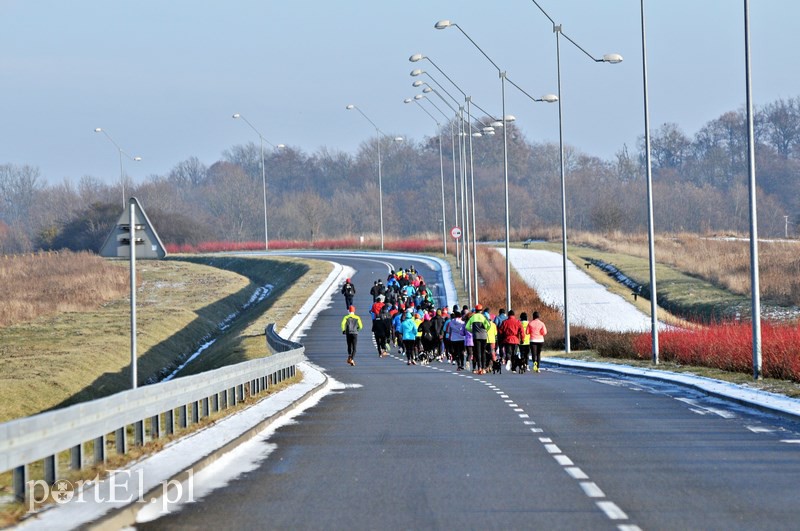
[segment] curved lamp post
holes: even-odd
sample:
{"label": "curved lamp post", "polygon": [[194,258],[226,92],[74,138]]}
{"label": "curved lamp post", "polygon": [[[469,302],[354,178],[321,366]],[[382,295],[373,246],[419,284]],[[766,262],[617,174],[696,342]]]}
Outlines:
{"label": "curved lamp post", "polygon": [[560,35],[565,38],[593,61],[614,64],[622,62],[623,58],[620,54],[614,53],[606,54],[600,58],[595,57],[579,45],[562,31],[562,26],[557,24],[538,3],[536,0],[531,0],[550,21],[553,26],[553,31],[556,35],[558,100],[559,128],[561,198],[562,206],[561,211],[562,221],[562,260],[564,295],[565,352],[570,353],[570,327],[568,307],[567,237],[566,228],[566,199],[563,130],[563,116],[561,82],[560,55]]}
{"label": "curved lamp post", "polygon": [[133,161],[140,161],[143,159],[138,156],[132,156],[123,150],[104,129],[98,127],[94,129],[94,132],[103,134],[117,149],[119,154],[120,168],[120,179],[122,194],[122,198],[123,210],[125,207],[126,202],[125,193],[124,173],[123,160],[123,155]]}
{"label": "curved lamp post", "polygon": [[[352,104],[346,105],[346,110],[356,110],[374,127],[377,137],[378,171],[379,197],[380,236],[381,250],[384,250],[384,231],[383,208],[382,185],[382,172],[381,149],[381,137],[385,137],[390,138],[386,134],[381,131],[377,126],[360,108]],[[403,137],[395,137],[391,140],[397,142],[403,141]]]}
{"label": "curved lamp post", "polygon": [[[496,69],[501,81],[502,119],[490,125],[503,128],[504,207],[505,213],[505,250],[506,296],[506,308],[511,309],[511,284],[510,261],[510,248],[509,188],[508,179],[508,158],[507,123],[514,120],[513,116],[505,114],[505,82],[508,78],[506,71],[502,70],[458,24],[448,20],[440,20],[433,26],[440,30],[455,27],[467,38]],[[534,101],[542,101],[549,102],[558,101],[551,95],[538,99],[531,96],[517,85],[509,80],[513,85]]]}
{"label": "curved lamp post", "polygon": [[274,148],[281,148],[285,147],[282,143],[276,146],[268,141],[263,136],[244,116],[239,113],[232,114],[232,119],[241,119],[259,136],[260,142],[261,171],[262,175],[263,193],[264,226],[265,250],[269,250],[268,229],[268,219],[267,198],[265,172],[264,145],[265,141]]}
{"label": "curved lamp post", "polygon": [[403,103],[414,103],[436,123],[437,128],[439,149],[440,161],[441,196],[442,216],[440,220],[442,227],[443,249],[443,254],[447,256],[446,220],[445,209],[445,192],[444,183],[443,162],[441,124],[437,119],[420,104],[417,98],[406,98]]}

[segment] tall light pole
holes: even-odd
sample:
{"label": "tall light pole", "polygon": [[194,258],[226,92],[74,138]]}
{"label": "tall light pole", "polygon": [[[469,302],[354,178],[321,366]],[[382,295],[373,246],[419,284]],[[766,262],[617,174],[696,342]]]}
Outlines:
{"label": "tall light pole", "polygon": [[654,239],[654,222],[652,188],[651,139],[649,121],[649,107],[646,39],[644,0],[640,0],[642,44],[643,99],[644,111],[645,145],[646,179],[647,185],[648,238],[650,293],[651,319],[651,351],[652,363],[657,365],[659,361],[659,353],[657,303]]}
{"label": "tall light pole", "polygon": [[381,145],[382,137],[390,138],[394,142],[399,142],[404,139],[401,137],[390,137],[381,131],[377,126],[360,108],[352,104],[346,105],[346,110],[356,110],[374,127],[377,137],[378,171],[379,197],[380,234],[381,250],[384,250],[384,231],[383,208],[382,185],[382,172],[381,149]]}
{"label": "tall light pole", "polygon": [[566,228],[566,196],[564,150],[563,133],[563,113],[561,83],[560,54],[560,35],[565,38],[594,62],[602,62],[614,64],[622,62],[622,56],[616,53],[606,54],[601,59],[593,56],[564,33],[561,25],[557,25],[550,15],[540,6],[536,0],[531,0],[550,21],[556,36],[558,101],[559,127],[560,174],[561,188],[562,258],[564,299],[565,352],[569,353],[571,349],[570,344],[570,327],[568,305],[567,237]]}
{"label": "tall light pole", "polygon": [[414,98],[405,98],[404,103],[414,103],[433,120],[437,127],[440,162],[441,196],[441,202],[442,212],[440,221],[442,226],[443,250],[443,254],[447,257],[447,244],[446,225],[445,202],[444,172],[443,167],[442,136],[441,131],[442,127],[439,121],[419,103],[418,99]]}
{"label": "tall light pole", "polygon": [[[414,100],[424,99],[440,113],[450,123],[451,142],[452,152],[451,157],[453,172],[453,194],[454,200],[453,204],[454,208],[454,226],[458,226],[458,197],[456,157],[456,141],[455,124],[458,119],[458,111],[440,94],[426,83],[420,80],[416,80],[412,84],[414,88],[424,85],[423,94],[414,95]],[[441,99],[451,110],[454,114],[453,118],[449,116],[424,94],[431,93],[431,92]],[[457,239],[455,246],[457,266],[460,270],[461,267],[460,245]]]}
{"label": "tall light pole", "polygon": [[120,179],[122,194],[122,198],[123,210],[126,204],[123,159],[123,155],[133,161],[140,161],[143,159],[138,156],[132,156],[123,150],[104,129],[98,127],[93,130],[97,133],[102,133],[117,149],[119,154],[120,170]]}
{"label": "tall light pole", "polygon": [[[460,130],[459,134],[460,156],[462,171],[462,192],[467,186],[467,145],[471,146],[468,154],[472,153],[471,147],[472,137],[470,133],[472,127],[471,106],[474,105],[488,116],[492,115],[473,102],[471,97],[442,70],[430,57],[418,53],[409,57],[409,61],[416,62],[427,60],[461,93],[464,99],[465,105],[462,105],[428,73],[420,69],[414,69],[410,75],[415,77],[425,74],[459,106],[459,118]],[[477,263],[475,259],[476,241],[474,200],[471,205],[462,198],[462,207],[465,213],[462,217],[464,238],[462,239],[467,272],[464,276],[465,288],[468,294],[470,305],[477,302],[478,276]],[[467,112],[467,131],[463,131],[465,121],[463,114],[465,107]],[[471,207],[472,213],[472,231],[470,230],[469,213]],[[472,258],[470,254],[470,232],[472,232]],[[474,185],[474,174],[470,173],[470,180]],[[470,164],[470,172],[473,166]],[[436,94],[443,99],[441,95]],[[468,136],[469,140],[465,140]]]}
{"label": "tall light pole", "polygon": [[[501,81],[501,95],[502,107],[501,111],[503,132],[504,205],[505,219],[505,250],[506,296],[506,308],[511,309],[511,283],[510,260],[510,228],[509,205],[508,162],[508,151],[507,124],[515,119],[514,117],[506,114],[505,103],[505,82],[507,79],[507,73],[498,66],[483,50],[458,24],[448,20],[441,20],[436,23],[434,27],[441,30],[451,27],[456,27],[495,68],[498,72],[499,77]],[[534,101],[553,101],[551,100],[542,98]]]}
{"label": "tall light pole", "polygon": [[762,362],[760,293],[759,272],[758,246],[757,211],[757,196],[755,166],[755,147],[751,71],[750,36],[749,7],[749,0],[744,0],[744,27],[745,49],[747,124],[749,202],[750,218],[751,287],[751,311],[753,342],[753,376],[756,381],[762,378]]}
{"label": "tall light pole", "polygon": [[281,148],[285,147],[282,143],[276,146],[265,139],[258,129],[242,115],[239,112],[232,115],[232,119],[242,119],[258,136],[260,140],[260,149],[261,167],[263,191],[264,230],[265,246],[265,250],[269,250],[268,227],[267,191],[266,184],[265,171],[264,142],[266,142],[274,148]]}

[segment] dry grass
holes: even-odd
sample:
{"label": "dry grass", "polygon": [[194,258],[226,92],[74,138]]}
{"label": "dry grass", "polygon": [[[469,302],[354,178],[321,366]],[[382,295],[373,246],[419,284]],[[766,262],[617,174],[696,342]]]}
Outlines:
{"label": "dry grass", "polygon": [[[564,349],[564,332],[563,319],[559,310],[542,302],[537,293],[512,269],[511,274],[511,292],[512,308],[518,317],[524,311],[530,317],[534,311],[539,311],[541,320],[547,325],[548,332],[545,342],[546,348]],[[481,304],[485,307],[489,307],[493,315],[501,308],[505,308],[506,299],[505,268],[505,259],[496,249],[479,246],[477,255],[478,271],[483,284],[479,289],[479,296]],[[580,335],[581,330],[571,327],[571,336],[577,331]]]}
{"label": "dry grass", "polygon": [[127,271],[95,255],[88,253],[74,253],[73,252],[45,253],[10,256],[5,254],[0,261],[0,328],[13,324],[31,321],[38,318],[66,312],[77,312],[95,309],[105,302],[124,296],[129,290],[129,277]]}
{"label": "dry grass", "polygon": [[[750,259],[749,242],[744,237],[728,238],[705,237],[694,234],[658,235],[655,242],[656,261],[673,267],[737,294],[746,295],[750,294]],[[761,295],[770,302],[781,305],[800,305],[800,242],[792,240],[759,242],[759,264]],[[648,258],[648,242],[645,234],[637,235],[619,233],[604,235],[588,233],[577,233],[571,236],[572,243],[594,247],[605,251]]]}
{"label": "dry grass", "polygon": [[[291,258],[235,258],[216,257],[202,259],[219,267],[174,260],[140,262],[137,273],[141,283],[137,292],[138,364],[140,385],[159,376],[165,368],[175,364],[181,355],[192,354],[208,335],[220,336],[219,323],[242,308],[257,287],[269,282],[275,285],[274,294],[241,315],[219,341],[220,347],[202,354],[200,368],[215,367],[268,355],[264,334],[266,320],[275,320],[284,324],[304,301],[297,298],[308,292],[310,283],[319,282],[318,277],[308,280],[301,278],[312,266]],[[82,312],[66,312],[0,328],[0,422],[107,395],[130,387],[130,343],[129,298],[119,297],[99,307]],[[126,261],[109,263],[127,276]],[[331,264],[320,262],[318,275],[327,275]]]}

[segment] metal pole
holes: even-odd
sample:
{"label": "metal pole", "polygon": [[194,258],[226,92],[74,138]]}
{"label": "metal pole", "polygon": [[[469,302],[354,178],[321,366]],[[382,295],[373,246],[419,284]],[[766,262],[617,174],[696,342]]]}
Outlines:
{"label": "metal pole", "polygon": [[746,69],[746,94],[747,116],[749,194],[750,220],[751,288],[752,307],[751,311],[753,342],[753,376],[756,381],[762,378],[762,362],[760,294],[758,248],[756,179],[755,172],[755,152],[751,68],[749,14],[749,0],[744,0],[745,61]]}
{"label": "metal pole", "polygon": [[479,299],[479,294],[477,258],[477,244],[476,221],[475,196],[473,157],[472,130],[471,107],[471,97],[467,97],[467,110],[468,128],[467,126],[469,149],[470,181],[470,189],[471,187],[470,197],[472,213],[472,241],[473,271],[470,273],[473,274],[473,281],[474,303],[478,305]]}
{"label": "metal pole", "polygon": [[441,127],[437,122],[439,143],[440,165],[441,191],[442,205],[442,224],[443,246],[443,252],[446,257],[447,255],[447,239],[445,205],[445,190],[444,181],[443,164],[442,141]]}
{"label": "metal pole", "polygon": [[378,170],[379,192],[379,204],[380,226],[380,234],[381,250],[384,250],[384,235],[383,212],[382,187],[381,152],[381,138],[380,131],[378,131],[377,142],[378,140]]}
{"label": "metal pole", "polygon": [[130,338],[131,350],[131,377],[132,389],[137,389],[137,358],[136,327],[136,273],[135,262],[136,228],[135,202],[132,197],[128,205],[130,206],[129,219],[130,259],[130,312],[131,334]]}
{"label": "metal pole", "polygon": [[261,159],[262,185],[263,183],[263,197],[264,219],[264,224],[265,250],[269,250],[268,241],[267,206],[266,180],[265,175],[264,143],[263,137],[259,134],[260,141]]}
{"label": "metal pole", "polygon": [[469,306],[473,307],[472,264],[474,258],[471,254],[470,245],[470,222],[471,216],[469,198],[469,183],[467,179],[467,165],[466,142],[463,113],[463,107],[461,108],[462,114],[461,118],[462,158],[463,162],[462,169],[462,203],[464,210],[464,225],[463,229],[464,239],[464,254],[466,258],[466,270],[465,279]]}
{"label": "metal pole", "polygon": [[563,133],[563,113],[561,83],[560,60],[560,41],[559,37],[561,29],[561,25],[553,27],[556,34],[557,58],[557,81],[559,125],[560,169],[562,233],[562,257],[563,279],[564,303],[564,334],[565,352],[570,353],[570,329],[568,307],[568,283],[567,260],[566,204],[565,169],[564,156]]}
{"label": "metal pole", "polygon": [[123,160],[123,154],[122,150],[118,148],[119,153],[120,167],[120,179],[122,196],[122,200],[123,210],[125,207],[126,202],[125,191],[124,175]]}
{"label": "metal pole", "polygon": [[656,366],[659,362],[658,323],[657,312],[658,307],[657,302],[654,239],[654,221],[652,187],[651,140],[649,121],[649,109],[646,38],[644,0],[640,0],[642,40],[642,59],[644,107],[645,147],[646,163],[647,185],[648,229],[650,292],[652,352],[652,362]]}
{"label": "metal pole", "polygon": [[504,175],[504,198],[505,220],[505,244],[506,262],[505,266],[506,280],[506,309],[511,310],[511,287],[510,264],[510,250],[509,246],[510,236],[509,207],[508,163],[507,134],[508,124],[506,120],[505,97],[505,80],[506,74],[504,71],[499,73],[501,81],[502,107],[503,139]]}
{"label": "metal pole", "polygon": [[[454,219],[455,226],[459,226],[458,209],[458,202],[457,193],[458,191],[456,179],[455,134],[454,122],[451,119],[451,136],[452,152],[453,174],[454,211]],[[461,269],[460,244],[459,240],[456,240],[455,248],[456,248],[457,267]]]}

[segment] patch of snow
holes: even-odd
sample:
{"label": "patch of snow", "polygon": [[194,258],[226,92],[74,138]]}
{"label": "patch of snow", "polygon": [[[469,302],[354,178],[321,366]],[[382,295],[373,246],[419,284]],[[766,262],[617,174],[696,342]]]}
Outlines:
{"label": "patch of snow", "polygon": [[[567,261],[568,275],[569,317],[572,324],[594,329],[602,329],[619,332],[647,332],[651,327],[650,317],[620,296],[610,292],[571,262]],[[535,290],[544,303],[557,308],[563,312],[564,300],[563,266],[561,254],[545,250],[510,249],[510,262],[525,282]],[[504,249],[497,249],[504,256]]]}

